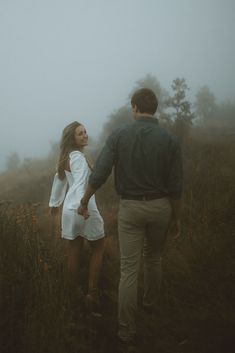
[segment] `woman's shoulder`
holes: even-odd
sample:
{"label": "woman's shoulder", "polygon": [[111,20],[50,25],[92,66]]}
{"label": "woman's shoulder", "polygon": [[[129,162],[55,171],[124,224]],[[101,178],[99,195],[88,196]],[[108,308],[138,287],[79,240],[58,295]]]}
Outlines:
{"label": "woman's shoulder", "polygon": [[70,151],[69,158],[69,162],[70,168],[73,168],[75,166],[79,166],[79,168],[84,167],[86,164],[86,160],[84,154],[81,152],[76,150],[71,152]]}
{"label": "woman's shoulder", "polygon": [[75,150],[69,153],[69,158],[72,159],[84,159],[85,157],[83,153],[77,150]]}

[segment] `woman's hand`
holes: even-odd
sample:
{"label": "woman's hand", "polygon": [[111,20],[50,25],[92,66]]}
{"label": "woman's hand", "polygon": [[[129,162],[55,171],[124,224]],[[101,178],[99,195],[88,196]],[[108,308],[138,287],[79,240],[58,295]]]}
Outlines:
{"label": "woman's hand", "polygon": [[82,199],[81,198],[80,205],[77,210],[77,213],[84,217],[85,221],[88,217],[89,219],[88,207],[87,209],[88,203],[86,202]]}

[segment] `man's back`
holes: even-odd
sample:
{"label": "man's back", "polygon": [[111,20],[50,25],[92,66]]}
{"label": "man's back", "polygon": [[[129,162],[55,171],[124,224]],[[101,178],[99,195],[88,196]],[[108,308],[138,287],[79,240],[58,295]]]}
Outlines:
{"label": "man's back", "polygon": [[182,177],[182,169],[179,151],[180,147],[176,139],[164,129],[160,127],[156,118],[146,117],[141,117],[132,124],[126,126],[116,131],[113,135],[113,143],[116,151],[115,168],[115,180],[117,192],[121,195],[125,194],[130,195],[142,195],[154,193],[159,193],[159,195],[166,196],[170,193],[178,193],[174,186],[172,191],[172,178],[176,181]]}
{"label": "man's back", "polygon": [[100,186],[106,178],[107,173],[106,171],[110,172],[110,168],[114,164],[115,178],[115,185],[117,193],[123,196],[127,195],[132,196],[153,194],[157,194],[161,197],[168,196],[176,199],[181,194],[182,184],[182,163],[179,143],[175,137],[164,129],[160,127],[155,117],[143,117],[139,118],[132,124],[124,125],[113,132],[108,139],[98,159],[90,182],[94,185]]}

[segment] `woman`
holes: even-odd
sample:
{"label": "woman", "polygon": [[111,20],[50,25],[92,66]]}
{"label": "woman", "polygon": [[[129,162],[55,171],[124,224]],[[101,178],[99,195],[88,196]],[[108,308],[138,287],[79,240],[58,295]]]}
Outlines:
{"label": "woman", "polygon": [[63,202],[62,219],[62,238],[68,240],[68,267],[70,272],[75,280],[77,279],[79,262],[84,240],[87,239],[91,246],[91,254],[89,268],[89,274],[88,293],[86,296],[86,300],[89,305],[98,301],[98,295],[97,286],[100,269],[102,261],[104,246],[104,231],[103,220],[97,208],[94,195],[90,200],[88,206],[89,218],[85,219],[77,213],[80,202],[86,188],[91,168],[83,152],[85,147],[88,143],[88,136],[85,127],[81,124],[75,121],[64,128],[60,144],[60,152],[57,170],[52,187],[51,195],[49,205],[51,209],[51,215],[58,215],[59,207]]}

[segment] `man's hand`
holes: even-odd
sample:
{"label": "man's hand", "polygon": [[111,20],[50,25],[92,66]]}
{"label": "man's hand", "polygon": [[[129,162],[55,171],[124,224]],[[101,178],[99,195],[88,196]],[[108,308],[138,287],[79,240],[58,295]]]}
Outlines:
{"label": "man's hand", "polygon": [[174,240],[179,238],[181,234],[181,223],[180,219],[176,219],[178,220],[172,220],[172,221],[169,228],[169,234]]}
{"label": "man's hand", "polygon": [[84,217],[85,220],[89,218],[88,208],[87,207],[88,203],[86,202],[82,199],[81,200],[80,205],[77,210],[77,213]]}
{"label": "man's hand", "polygon": [[96,189],[95,189],[88,183],[87,187],[83,196],[80,202],[80,205],[77,210],[77,213],[83,216],[85,220],[89,217],[88,208],[88,203],[92,195],[95,193]]}
{"label": "man's hand", "polygon": [[60,207],[50,207],[50,215],[53,216],[53,217],[58,215],[60,210]]}

